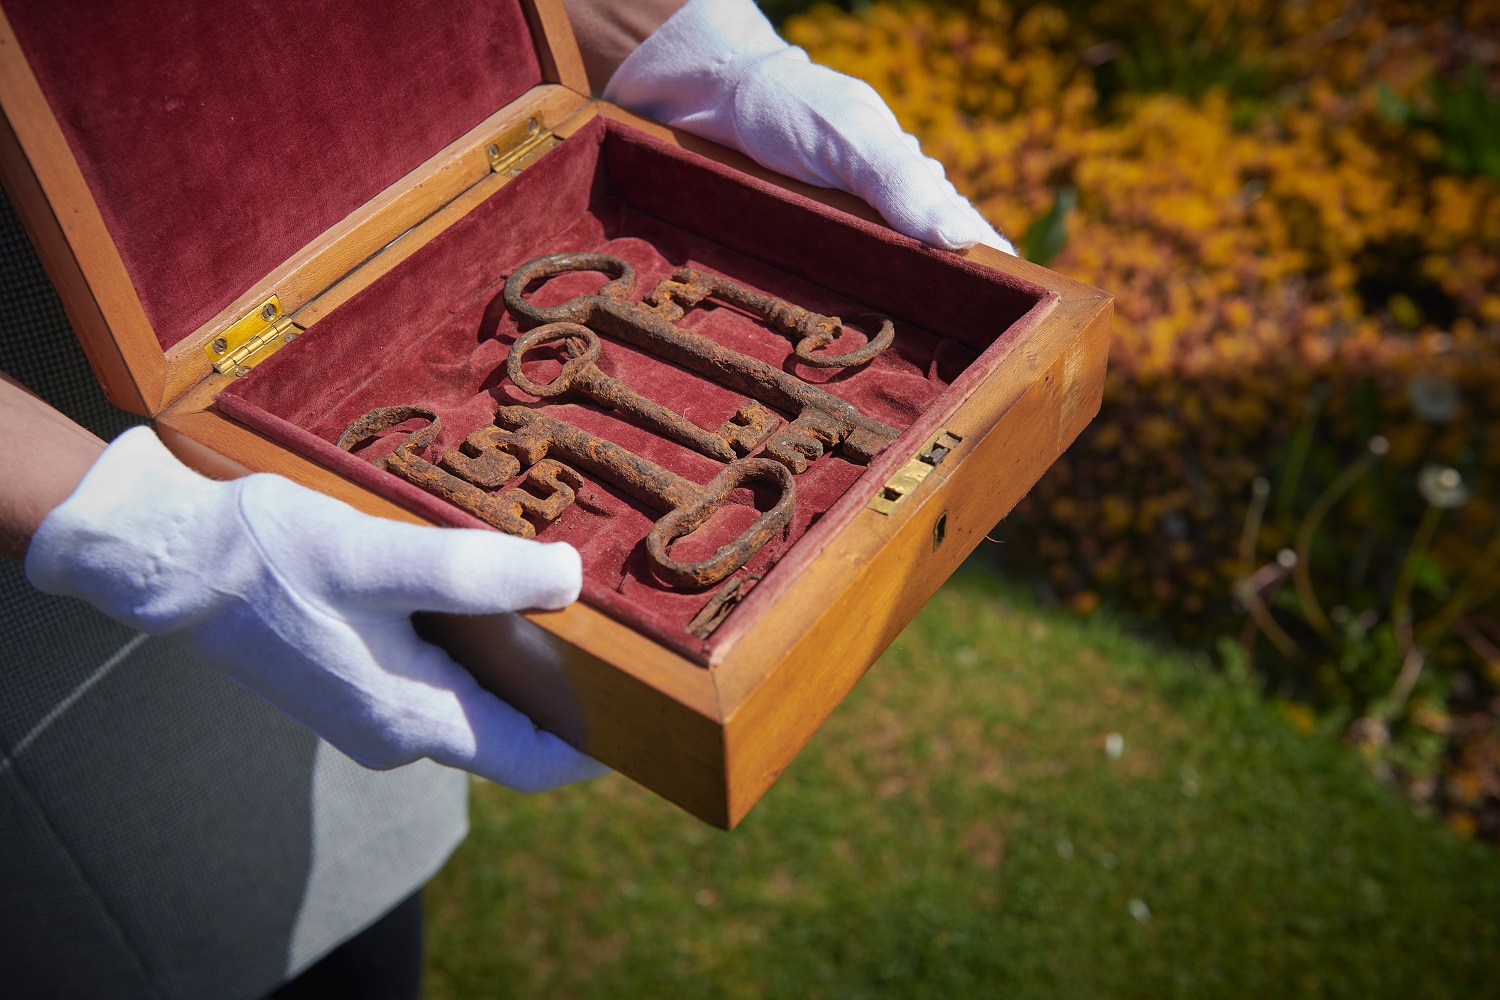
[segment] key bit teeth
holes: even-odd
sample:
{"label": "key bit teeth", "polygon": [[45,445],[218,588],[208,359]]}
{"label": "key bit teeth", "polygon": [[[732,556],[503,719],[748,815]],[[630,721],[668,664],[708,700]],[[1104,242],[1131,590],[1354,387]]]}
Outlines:
{"label": "key bit teeth", "polygon": [[767,457],[785,466],[794,474],[800,474],[806,471],[809,458],[793,447],[787,446],[784,442],[774,441],[767,444],[763,454]]}
{"label": "key bit teeth", "polygon": [[855,429],[841,444],[842,449],[849,458],[863,463],[869,461],[889,443],[890,439],[863,429]]}
{"label": "key bit teeth", "polygon": [[811,461],[815,461],[823,455],[825,449],[822,442],[805,432],[797,432],[776,437],[767,443],[764,454],[768,457],[786,466],[794,473],[799,474],[805,471]]}
{"label": "key bit teeth", "polygon": [[780,424],[779,418],[758,402],[746,401],[732,418],[720,426],[715,433],[726,442],[738,455],[745,455],[761,444]]}

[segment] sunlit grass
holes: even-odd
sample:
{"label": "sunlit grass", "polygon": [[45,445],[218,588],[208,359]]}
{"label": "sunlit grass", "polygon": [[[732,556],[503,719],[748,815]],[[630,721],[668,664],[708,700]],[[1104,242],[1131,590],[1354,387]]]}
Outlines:
{"label": "sunlit grass", "polygon": [[881,660],[737,831],[718,833],[618,776],[534,798],[476,785],[472,835],[430,890],[429,997],[822,997],[1483,995],[1493,989],[1500,961],[1500,858],[1415,815],[1341,746],[1298,733],[1263,702],[1180,655],[1155,648],[1100,620],[1082,621],[1036,607],[989,572],[971,567],[950,582]]}

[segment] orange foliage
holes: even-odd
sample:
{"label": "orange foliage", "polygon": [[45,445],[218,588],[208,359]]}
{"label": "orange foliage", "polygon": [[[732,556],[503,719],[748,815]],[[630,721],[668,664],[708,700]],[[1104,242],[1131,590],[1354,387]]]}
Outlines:
{"label": "orange foliage", "polygon": [[[1399,98],[1421,102],[1428,79],[1475,62],[1494,80],[1500,55],[1474,42],[1500,25],[1481,5],[1347,4],[1342,0],[1184,0],[1201,31],[1233,34],[1237,58],[1262,65],[1279,85],[1252,100],[1215,86],[1196,94],[1125,92],[1104,107],[1085,53],[1100,58],[1061,9],[984,0],[954,8],[878,2],[852,15],[821,7],[786,24],[788,37],[820,61],[870,82],[981,210],[1017,243],[1067,184],[1079,193],[1063,249],[1049,264],[1117,296],[1111,364],[1102,414],[1007,522],[1028,562],[1073,607],[1086,612],[1101,603],[1157,617],[1190,641],[1245,633],[1233,586],[1294,541],[1300,517],[1375,433],[1389,438],[1390,452],[1375,474],[1336,508],[1313,549],[1315,588],[1325,606],[1344,605],[1390,627],[1388,599],[1425,503],[1415,487],[1420,468],[1433,462],[1461,469],[1474,499],[1445,515],[1430,554],[1439,576],[1455,586],[1500,527],[1500,212],[1500,183],[1443,173],[1441,136],[1383,116],[1377,81]],[[1293,632],[1303,663],[1271,678],[1313,704],[1343,703],[1364,714],[1389,690],[1401,659],[1389,647],[1368,652],[1376,666],[1348,667],[1348,652]],[[1473,649],[1451,633],[1430,641],[1430,663],[1402,717],[1413,730],[1459,688],[1477,705],[1494,690]],[[1246,564],[1240,550],[1254,480],[1268,478],[1274,496]],[[1430,582],[1412,598],[1418,622],[1442,607],[1441,587]],[[1434,412],[1423,386],[1458,395],[1454,412]],[[1252,637],[1245,647],[1264,662],[1269,650]],[[1298,430],[1312,437],[1296,458]]]}

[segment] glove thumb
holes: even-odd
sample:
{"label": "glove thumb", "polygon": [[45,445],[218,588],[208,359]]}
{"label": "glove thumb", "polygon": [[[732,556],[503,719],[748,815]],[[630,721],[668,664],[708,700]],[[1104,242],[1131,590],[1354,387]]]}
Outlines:
{"label": "glove thumb", "polygon": [[319,595],[331,610],[403,615],[418,610],[468,614],[484,614],[533,608],[556,609],[575,601],[583,583],[579,553],[567,543],[544,544],[487,530],[427,527],[370,516],[278,477],[254,476],[242,481],[241,510],[270,561],[281,565],[283,578],[305,581],[304,596]]}
{"label": "glove thumb", "polygon": [[938,162],[923,154],[915,137],[905,132],[877,92],[864,82],[809,61],[801,48],[786,48],[758,59],[737,84],[734,102],[734,125],[742,147],[764,165],[811,183],[852,191],[877,209],[894,229],[942,249],[963,249],[981,242],[1014,254],[1011,246],[955,188]]}

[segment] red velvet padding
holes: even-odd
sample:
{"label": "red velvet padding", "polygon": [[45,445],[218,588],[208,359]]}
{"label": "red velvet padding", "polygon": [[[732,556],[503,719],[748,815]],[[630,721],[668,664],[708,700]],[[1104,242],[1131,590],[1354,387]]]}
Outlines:
{"label": "red velvet padding", "polygon": [[9,0],[4,10],[77,159],[163,348],[183,339],[308,243],[454,140],[541,81],[541,71],[523,10],[516,0],[457,5],[439,0],[248,0],[220,3],[143,0]]}
{"label": "red velvet padding", "polygon": [[[936,251],[598,118],[460,221],[217,397],[219,409],[441,523],[476,525],[471,517],[368,463],[395,443],[396,434],[352,457],[331,444],[354,419],[378,405],[421,404],[439,412],[445,429],[428,457],[454,447],[500,405],[540,405],[505,378],[504,359],[520,330],[500,298],[504,279],[520,262],[561,250],[601,250],[627,259],[637,270],[636,299],[683,264],[704,267],[820,312],[850,316],[875,306],[897,318],[897,342],[864,368],[833,372],[801,366],[788,339],[735,309],[707,304],[689,313],[681,324],[821,385],[905,434],[867,467],[831,452],[796,477],[797,512],[790,530],[761,550],[739,575],[775,586],[774,566],[800,538],[819,547],[982,379],[1012,340],[1050,304],[1045,290]],[[537,537],[572,542],[584,556],[586,600],[704,663],[719,640],[701,643],[682,630],[713,594],[667,588],[652,575],[642,541],[658,514],[590,475],[578,503]],[[739,394],[665,364],[653,355],[605,337],[602,369],[707,429],[727,419],[743,400]],[[546,404],[544,410],[629,448],[684,477],[704,484],[722,465],[581,400]],[[735,508],[672,550],[680,558],[699,558],[750,522],[755,498],[744,490]],[[602,275],[574,274],[547,281],[530,298],[548,305],[598,288]],[[671,201],[686,207],[669,221],[640,210],[662,183],[678,185]],[[802,278],[808,246],[822,249],[831,263],[828,282]],[[719,214],[742,222],[720,233],[697,232],[676,223],[712,226]],[[950,325],[941,335],[907,318],[936,312]],[[757,220],[779,220],[796,226],[790,235]],[[863,300],[850,297],[840,285],[870,290]]]}

